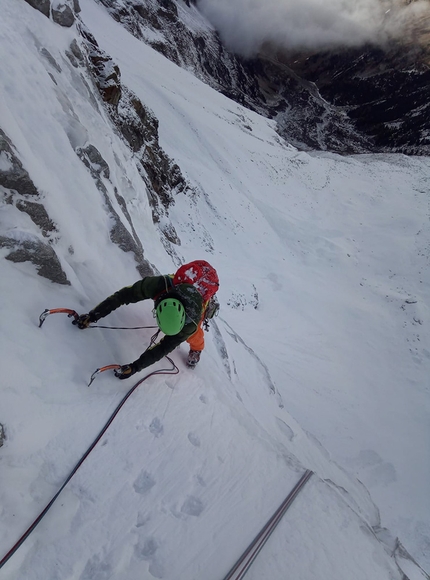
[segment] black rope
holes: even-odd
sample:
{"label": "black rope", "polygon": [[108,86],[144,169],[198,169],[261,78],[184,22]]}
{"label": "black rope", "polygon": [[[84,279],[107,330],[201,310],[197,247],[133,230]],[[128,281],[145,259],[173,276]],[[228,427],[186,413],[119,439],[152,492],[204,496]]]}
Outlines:
{"label": "black rope", "polygon": [[[138,381],[126,394],[117,406],[100,432],[84,454],[72,470],[60,488],[43,510],[26,531],[4,557],[0,561],[0,569],[6,563],[24,542],[40,522],[52,506],[66,486],[78,470],[105,433],[127,400],[140,384],[152,376],[160,374],[179,374],[179,369],[171,358],[166,356],[166,357],[172,365],[172,369],[160,369],[150,373]],[[158,336],[157,332],[151,339],[151,343]]]}

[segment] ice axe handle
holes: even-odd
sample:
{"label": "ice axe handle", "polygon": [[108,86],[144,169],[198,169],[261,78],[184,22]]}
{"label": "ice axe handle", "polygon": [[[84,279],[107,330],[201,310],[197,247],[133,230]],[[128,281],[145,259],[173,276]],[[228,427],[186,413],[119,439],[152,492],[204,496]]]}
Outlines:
{"label": "ice axe handle", "polygon": [[121,368],[121,365],[117,364],[112,364],[97,369],[94,372],[91,376],[88,384],[88,388],[90,386],[98,374],[107,370],[112,370]]}
{"label": "ice axe handle", "polygon": [[45,320],[50,314],[61,313],[67,314],[69,318],[74,317],[76,321],[79,317],[78,313],[74,310],[65,308],[57,308],[55,309],[45,309],[42,313],[39,318],[39,328],[42,326]]}

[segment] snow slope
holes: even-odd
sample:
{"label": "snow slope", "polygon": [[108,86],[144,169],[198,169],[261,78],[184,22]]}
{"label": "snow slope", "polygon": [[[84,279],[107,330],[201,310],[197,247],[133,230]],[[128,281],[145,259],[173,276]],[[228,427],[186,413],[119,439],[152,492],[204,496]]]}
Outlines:
{"label": "snow slope", "polygon": [[[161,145],[179,165],[195,193],[177,196],[169,215],[182,243],[173,249],[180,261],[207,258],[219,271],[221,314],[207,336],[205,354],[194,372],[185,369],[186,346],[173,353],[181,374],[151,378],[140,386],[41,523],[0,572],[1,580],[136,580],[155,578],[189,580],[222,578],[307,468],[315,472],[248,574],[252,580],[290,576],[296,579],[401,579],[392,551],[396,535],[423,568],[430,569],[429,430],[429,201],[430,161],[422,158],[303,154],[280,140],[272,123],[227,100],[132,37],[92,0],[82,0],[82,20],[121,70],[122,80],[158,117]],[[65,306],[84,313],[113,291],[138,279],[134,259],[109,241],[107,209],[87,169],[75,154],[75,148],[92,142],[110,165],[110,180],[104,181],[113,204],[115,186],[125,198],[148,259],[162,272],[172,272],[177,264],[161,241],[135,160],[64,54],[77,31],[58,27],[24,2],[4,0],[0,28],[1,87],[0,126],[14,143],[59,230],[55,245],[71,286],[58,286],[38,276],[32,264],[0,261],[2,367],[0,418],[8,437],[0,451],[0,547],[4,555],[51,499],[132,384],[104,373],[87,389],[90,374],[103,364],[132,362],[146,348],[152,331],[77,330],[63,315],[50,316],[40,330],[37,317],[44,309]],[[0,233],[19,238],[36,234],[33,222],[6,202],[0,208]],[[120,308],[105,321],[113,325],[154,324],[149,303]],[[411,580],[425,577],[416,565],[396,555]]]}

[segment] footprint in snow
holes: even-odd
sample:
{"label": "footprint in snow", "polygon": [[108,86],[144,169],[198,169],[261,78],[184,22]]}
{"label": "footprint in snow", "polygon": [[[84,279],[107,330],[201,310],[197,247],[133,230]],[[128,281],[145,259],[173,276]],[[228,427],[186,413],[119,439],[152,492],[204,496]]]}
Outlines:
{"label": "footprint in snow", "polygon": [[112,577],[112,569],[111,565],[100,559],[100,558],[97,554],[88,560],[82,573],[79,578],[79,580],[107,580]]}
{"label": "footprint in snow", "polygon": [[203,502],[198,498],[194,496],[188,496],[181,508],[181,512],[188,515],[197,517],[201,514],[204,508]]}
{"label": "footprint in snow", "polygon": [[151,519],[151,516],[142,512],[139,512],[137,518],[136,524],[136,528],[140,528],[145,526]]}
{"label": "footprint in snow", "polygon": [[159,549],[159,543],[152,537],[148,537],[146,538],[141,538],[135,546],[134,551],[135,556],[138,560],[147,561],[149,562],[148,572],[154,577],[159,579],[163,578],[163,567],[157,553]]}
{"label": "footprint in snow", "polygon": [[206,487],[206,483],[204,479],[199,475],[196,475],[195,478],[198,484],[202,486],[202,487]]}
{"label": "footprint in snow", "polygon": [[208,402],[208,400],[206,396],[202,394],[199,398],[200,400],[203,404],[207,404]]}
{"label": "footprint in snow", "polygon": [[200,439],[195,433],[191,432],[188,435],[188,439],[192,445],[196,447],[200,447],[201,441],[200,443]]}
{"label": "footprint in snow", "polygon": [[276,418],[277,425],[281,432],[287,437],[289,441],[293,440],[295,435],[293,431],[284,421],[277,417]]}
{"label": "footprint in snow", "polygon": [[155,436],[158,437],[162,435],[164,431],[164,428],[159,418],[157,417],[152,420],[152,421],[149,427],[149,431]]}
{"label": "footprint in snow", "polygon": [[153,477],[146,471],[142,471],[137,478],[133,484],[133,487],[136,493],[143,495],[147,493],[156,483]]}
{"label": "footprint in snow", "polygon": [[135,553],[136,557],[140,560],[147,560],[152,559],[155,555],[159,547],[157,541],[152,537],[148,537],[140,540],[135,546]]}

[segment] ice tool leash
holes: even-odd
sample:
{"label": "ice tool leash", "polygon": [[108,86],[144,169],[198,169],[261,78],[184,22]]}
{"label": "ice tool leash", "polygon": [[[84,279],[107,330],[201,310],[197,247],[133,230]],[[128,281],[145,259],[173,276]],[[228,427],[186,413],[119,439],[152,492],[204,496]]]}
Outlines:
{"label": "ice tool leash", "polygon": [[[60,313],[67,314],[69,318],[74,317],[75,321],[79,319],[79,314],[74,310],[66,308],[56,308],[54,309],[45,309],[39,317],[39,328],[41,327],[46,319],[49,315],[54,314]],[[100,328],[104,329],[125,330],[133,330],[153,328],[159,328],[153,325],[151,326],[124,327],[118,327],[97,325],[91,324],[86,328]]]}

